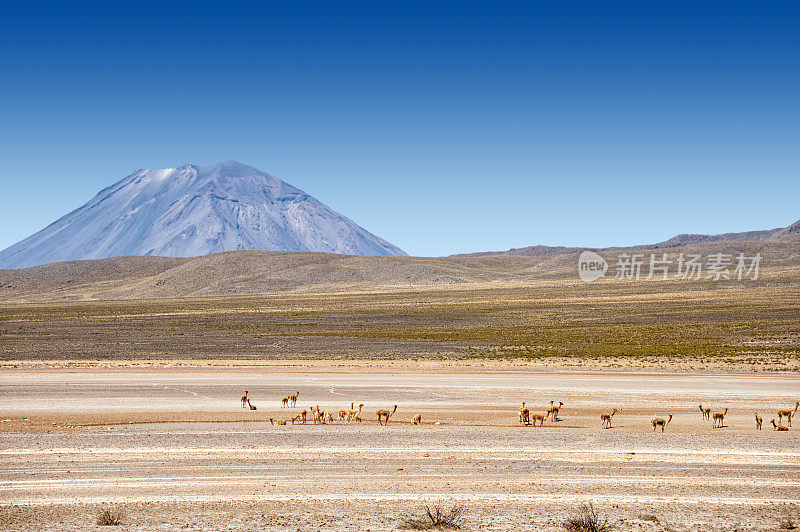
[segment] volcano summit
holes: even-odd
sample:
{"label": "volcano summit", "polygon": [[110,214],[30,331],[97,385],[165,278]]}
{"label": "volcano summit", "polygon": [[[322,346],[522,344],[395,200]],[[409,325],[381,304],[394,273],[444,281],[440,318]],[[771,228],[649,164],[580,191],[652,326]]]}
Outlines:
{"label": "volcano summit", "polygon": [[399,248],[372,234],[311,196],[271,175],[235,161],[225,161],[207,166],[185,165],[174,168],[139,170],[98,193],[92,200],[38,232],[0,252],[0,268],[21,268],[59,261],[102,258],[126,255],[149,255],[183,257],[204,255],[221,251],[242,250],[313,251],[355,255],[406,255]]}

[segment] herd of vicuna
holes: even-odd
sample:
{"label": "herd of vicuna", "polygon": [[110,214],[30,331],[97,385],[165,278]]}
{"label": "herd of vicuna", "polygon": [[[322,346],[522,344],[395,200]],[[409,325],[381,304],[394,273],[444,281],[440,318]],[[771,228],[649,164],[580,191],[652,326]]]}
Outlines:
{"label": "herd of vicuna", "polygon": [[[559,421],[559,413],[563,405],[563,401],[556,405],[551,399],[550,406],[540,412],[531,412],[524,401],[519,411],[519,421],[524,424],[536,426],[538,420],[539,426],[543,426],[544,421],[549,418],[553,421]],[[794,410],[783,409],[777,410],[778,424],[773,418],[771,422],[775,431],[788,431],[792,424],[792,419],[800,407],[800,401],[796,401]],[[699,408],[704,420],[712,420],[712,428],[721,428],[725,426],[724,421],[728,408],[720,412],[711,412],[711,408],[699,404]],[[650,420],[654,431],[660,428],[662,433],[673,418],[673,414],[669,414],[667,419],[657,417]],[[601,427],[607,429],[612,428],[612,419],[619,410],[615,408],[610,412],[600,413]],[[755,430],[762,430],[763,418],[756,411],[755,416]],[[785,416],[789,427],[782,425]]]}
{"label": "herd of vicuna", "polygon": [[[324,424],[337,422],[361,422],[364,404],[359,404],[358,410],[352,402],[349,409],[344,407],[336,412],[321,409],[318,405],[308,409],[303,408],[295,415],[287,419],[277,419],[269,418],[270,424],[277,425],[304,423],[310,420],[315,424]],[[543,426],[545,421],[549,419],[554,422],[561,421],[559,414],[564,404],[561,400],[557,404],[551,400],[550,405],[539,412],[531,412],[524,401],[519,409],[519,422],[525,425]],[[778,424],[773,417],[771,421],[775,431],[788,431],[792,424],[792,419],[800,407],[800,401],[796,401],[794,409],[781,409],[777,410]],[[699,408],[704,420],[712,420],[712,428],[722,428],[729,408],[712,413],[711,408],[699,404]],[[395,404],[392,410],[380,409],[375,412],[379,425],[387,424],[399,407]],[[654,417],[650,422],[655,432],[659,427],[663,433],[673,418],[673,414],[669,414],[667,418]],[[600,414],[601,428],[612,429],[612,419],[619,410],[615,408],[610,412]],[[281,407],[295,407],[300,393],[299,391],[281,398]],[[257,409],[250,401],[247,390],[241,397],[242,408]],[[762,430],[763,418],[755,412],[755,430]],[[422,414],[416,414],[410,422],[416,425],[422,423]],[[783,417],[787,419],[788,427],[783,425]]]}
{"label": "herd of vicuna", "polygon": [[[318,405],[307,409],[303,408],[295,415],[287,419],[277,419],[269,418],[270,423],[274,425],[283,425],[299,423],[304,424],[311,420],[314,424],[324,424],[337,422],[362,422],[361,414],[364,404],[360,404],[356,411],[354,403],[351,403],[350,408],[344,408],[335,412],[321,409]],[[377,419],[379,424],[387,424],[399,407],[395,404],[392,410],[381,409],[376,411]],[[281,406],[289,408],[295,407],[300,391],[281,398]],[[242,407],[252,410],[257,410],[256,406],[251,403],[248,390],[240,398]],[[420,413],[412,418],[412,424],[421,424],[422,420]]]}

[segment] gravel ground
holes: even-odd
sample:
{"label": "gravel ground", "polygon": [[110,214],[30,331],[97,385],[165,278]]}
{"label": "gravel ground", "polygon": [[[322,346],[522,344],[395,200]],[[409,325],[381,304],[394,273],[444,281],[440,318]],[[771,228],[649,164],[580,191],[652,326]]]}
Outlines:
{"label": "gravel ground", "polygon": [[[800,392],[800,375],[604,374],[448,371],[390,374],[285,371],[87,370],[66,371],[0,371],[0,417],[11,420],[0,423],[0,529],[13,530],[90,530],[101,506],[121,512],[124,530],[395,530],[425,503],[465,507],[462,529],[561,530],[564,520],[590,501],[618,530],[776,530],[789,515],[800,524],[800,441],[795,430],[775,432],[768,423],[776,409],[789,407]],[[272,426],[266,419],[284,417],[313,404],[335,409],[364,402],[364,423]],[[543,428],[519,426],[517,410],[523,399],[536,411],[555,400],[565,402],[558,422],[547,421]],[[729,408],[723,429],[713,429],[696,406],[701,402],[717,409]],[[388,428],[373,421],[376,408],[399,406]],[[619,408],[612,430],[600,429],[599,412]],[[675,415],[664,433],[652,432],[651,417]],[[282,409],[276,398],[300,390],[296,409]],[[241,410],[237,399],[247,388],[258,411]],[[754,431],[754,411],[765,417],[764,431]],[[408,423],[415,413],[423,414],[423,426]]]}

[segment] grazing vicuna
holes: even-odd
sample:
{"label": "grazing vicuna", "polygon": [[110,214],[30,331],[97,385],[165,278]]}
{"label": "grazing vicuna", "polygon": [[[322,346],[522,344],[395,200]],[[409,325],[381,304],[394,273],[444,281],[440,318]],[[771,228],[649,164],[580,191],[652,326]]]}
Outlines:
{"label": "grazing vicuna", "polygon": [[308,411],[306,409],[302,409],[300,412],[291,419],[293,425],[296,421],[300,422],[301,420],[304,425],[306,423]]}
{"label": "grazing vicuna", "polygon": [[422,418],[421,414],[418,414],[414,416],[412,420],[412,424],[417,425],[421,424],[422,422]]}
{"label": "grazing vicuna", "polygon": [[250,410],[257,410],[256,406],[251,404],[249,400],[248,401],[248,405]]}
{"label": "grazing vicuna", "polygon": [[661,432],[663,433],[666,425],[670,423],[673,416],[671,413],[666,421],[662,418],[655,418],[651,420],[654,432],[659,425],[661,428]]}

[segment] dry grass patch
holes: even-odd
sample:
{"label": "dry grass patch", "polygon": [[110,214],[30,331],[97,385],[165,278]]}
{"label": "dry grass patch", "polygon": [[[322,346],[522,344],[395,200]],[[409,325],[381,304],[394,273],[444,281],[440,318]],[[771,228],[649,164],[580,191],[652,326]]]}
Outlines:
{"label": "dry grass patch", "polygon": [[415,530],[430,530],[459,529],[461,526],[461,521],[464,510],[463,506],[454,506],[448,510],[436,505],[432,506],[426,505],[423,509],[422,515],[417,517],[406,519],[401,528]]}
{"label": "dry grass patch", "polygon": [[102,526],[118,526],[122,524],[122,516],[120,512],[116,510],[108,508],[101,508],[99,512],[96,520],[96,524]]}
{"label": "dry grass patch", "polygon": [[613,526],[609,524],[607,519],[598,514],[591,503],[587,506],[583,505],[577,514],[567,519],[563,526],[569,532],[607,532],[613,529]]}

